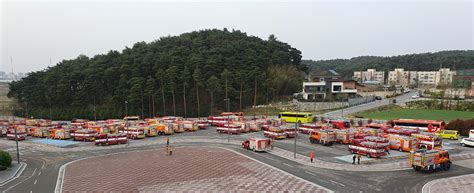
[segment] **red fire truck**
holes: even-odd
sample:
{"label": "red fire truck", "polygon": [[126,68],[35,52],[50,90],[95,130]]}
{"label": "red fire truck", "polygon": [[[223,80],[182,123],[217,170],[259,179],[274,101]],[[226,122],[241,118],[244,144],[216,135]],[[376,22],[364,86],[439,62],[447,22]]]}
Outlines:
{"label": "red fire truck", "polygon": [[271,127],[266,131],[264,131],[264,136],[268,138],[277,139],[285,139],[287,136],[285,132],[285,128],[275,127]]}
{"label": "red fire truck", "polygon": [[335,139],[335,132],[331,130],[317,130],[310,135],[309,139],[311,143],[319,143],[325,145],[331,145],[334,143]]}
{"label": "red fire truck", "polygon": [[98,135],[96,140],[95,141],[95,145],[110,145],[123,144],[127,143],[127,135],[123,133],[119,134],[109,134],[103,133]]}
{"label": "red fire truck", "polygon": [[25,130],[23,130],[17,129],[16,134],[15,136],[15,130],[16,129],[10,128],[7,131],[7,135],[6,133],[7,139],[11,140],[15,140],[15,137],[16,135],[16,139],[19,141],[25,140],[27,135]]}
{"label": "red fire truck", "polygon": [[308,123],[304,123],[300,125],[299,130],[301,133],[306,134],[310,134],[315,131],[315,130],[323,128],[322,127],[322,125],[320,124]]}
{"label": "red fire truck", "polygon": [[350,141],[354,139],[354,132],[349,130],[336,130],[335,133],[335,142],[343,144],[348,144],[352,142]]}
{"label": "red fire truck", "polygon": [[292,138],[296,137],[297,133],[296,132],[296,128],[292,127],[289,127],[285,128],[285,133],[287,138]]}
{"label": "red fire truck", "polygon": [[242,131],[242,126],[237,124],[229,123],[231,124],[225,124],[216,128],[216,131],[220,133],[224,133],[227,134],[227,133],[234,134],[240,134]]}
{"label": "red fire truck", "polygon": [[436,149],[440,149],[442,145],[442,138],[432,133],[421,133],[419,134],[412,134],[412,137],[414,137],[416,141],[415,142],[415,147],[418,149],[425,149],[429,150]]}
{"label": "red fire truck", "polygon": [[78,130],[77,130],[73,133],[71,133],[71,137],[72,136],[74,141],[94,141],[97,135],[96,131],[92,129],[80,129]]}
{"label": "red fire truck", "polygon": [[386,154],[386,149],[388,145],[386,144],[380,144],[375,142],[363,141],[356,145],[349,145],[349,151],[353,153],[354,154],[358,154],[365,155],[370,158],[372,158],[370,157],[376,158],[387,155]]}
{"label": "red fire truck", "polygon": [[199,129],[208,129],[209,125],[209,122],[206,120],[199,120],[195,121],[197,124]]}
{"label": "red fire truck", "polygon": [[350,122],[345,120],[330,120],[329,123],[333,125],[333,127],[340,129],[343,129],[350,128]]}
{"label": "red fire truck", "polygon": [[262,152],[268,151],[270,148],[270,141],[269,139],[259,138],[250,138],[252,139],[245,140],[242,144],[243,148],[249,150],[255,151]]}
{"label": "red fire truck", "polygon": [[413,137],[406,136],[402,135],[393,134],[389,134],[388,136],[389,144],[390,149],[397,150],[401,152],[409,152],[413,150],[415,145]]}

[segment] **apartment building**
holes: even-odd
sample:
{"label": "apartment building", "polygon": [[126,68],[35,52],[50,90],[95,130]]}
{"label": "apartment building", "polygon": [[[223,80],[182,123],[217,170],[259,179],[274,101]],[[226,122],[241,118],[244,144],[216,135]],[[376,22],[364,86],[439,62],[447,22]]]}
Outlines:
{"label": "apartment building", "polygon": [[367,71],[355,71],[353,76],[353,80],[360,82],[358,83],[372,82],[376,82],[379,84],[384,84],[385,82],[385,72],[383,71],[376,71],[376,69],[367,69]]}
{"label": "apartment building", "polygon": [[388,79],[388,83],[394,85],[400,85],[404,87],[412,86],[417,85],[429,85],[434,86],[443,85],[447,85],[452,83],[453,77],[456,73],[455,71],[452,71],[448,68],[442,68],[437,71],[406,71],[402,68],[396,68],[392,71],[389,71]]}

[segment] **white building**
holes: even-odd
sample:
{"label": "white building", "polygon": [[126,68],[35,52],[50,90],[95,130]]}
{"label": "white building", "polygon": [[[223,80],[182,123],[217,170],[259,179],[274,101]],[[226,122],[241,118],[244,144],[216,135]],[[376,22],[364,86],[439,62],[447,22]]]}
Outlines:
{"label": "white building", "polygon": [[373,82],[374,81],[379,83],[380,84],[384,84],[385,82],[385,72],[381,71],[376,71],[376,69],[367,69],[367,71],[358,71],[354,72],[353,79],[361,83],[363,83],[367,81]]}
{"label": "white building", "polygon": [[448,68],[442,68],[437,71],[406,71],[402,68],[396,68],[392,71],[389,71],[388,80],[388,84],[399,85],[405,87],[412,85],[430,85],[434,86],[451,84],[453,77],[456,73]]}

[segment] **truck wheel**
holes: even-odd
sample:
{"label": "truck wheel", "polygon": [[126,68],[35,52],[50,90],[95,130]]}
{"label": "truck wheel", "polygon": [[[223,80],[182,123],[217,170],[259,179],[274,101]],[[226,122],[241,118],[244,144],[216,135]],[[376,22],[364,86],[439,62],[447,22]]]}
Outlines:
{"label": "truck wheel", "polygon": [[371,158],[371,155],[370,154],[366,154],[367,157],[370,158]]}
{"label": "truck wheel", "polygon": [[403,150],[400,146],[399,151],[402,152],[403,152]]}
{"label": "truck wheel", "polygon": [[461,143],[461,146],[465,147],[465,144],[463,143]]}
{"label": "truck wheel", "polygon": [[451,163],[450,165],[450,163],[446,163],[445,166],[445,170],[449,170],[450,168]]}
{"label": "truck wheel", "polygon": [[451,135],[450,140],[454,140],[454,136],[453,138]]}

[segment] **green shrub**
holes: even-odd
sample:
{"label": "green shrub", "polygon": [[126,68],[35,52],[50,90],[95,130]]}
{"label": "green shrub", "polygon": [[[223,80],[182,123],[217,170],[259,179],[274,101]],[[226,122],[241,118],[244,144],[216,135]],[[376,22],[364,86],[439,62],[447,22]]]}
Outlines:
{"label": "green shrub", "polygon": [[474,119],[464,120],[457,119],[449,122],[446,126],[447,129],[450,130],[455,130],[459,132],[461,136],[468,136],[471,129],[474,129]]}
{"label": "green shrub", "polygon": [[0,166],[10,167],[11,165],[12,159],[9,153],[4,151],[1,151],[0,149]]}

